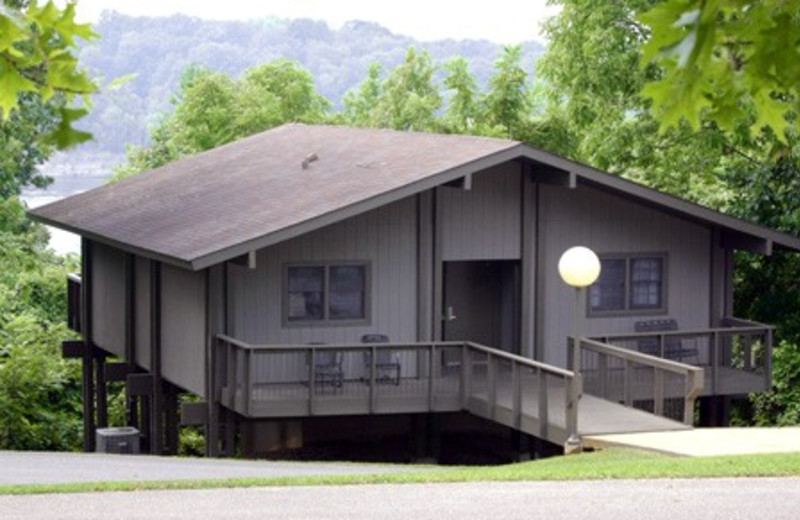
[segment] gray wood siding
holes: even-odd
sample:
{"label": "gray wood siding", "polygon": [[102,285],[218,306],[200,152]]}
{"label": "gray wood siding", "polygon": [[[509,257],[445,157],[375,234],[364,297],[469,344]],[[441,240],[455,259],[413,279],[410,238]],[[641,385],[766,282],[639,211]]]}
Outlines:
{"label": "gray wood siding", "polygon": [[566,366],[566,337],[571,333],[574,296],[572,289],[565,285],[558,274],[557,265],[561,254],[570,247],[580,245],[590,247],[597,253],[655,253],[664,252],[668,253],[667,288],[667,314],[608,317],[586,317],[586,308],[581,308],[582,334],[587,335],[633,331],[635,321],[660,317],[674,317],[682,329],[709,327],[710,290],[711,276],[710,269],[711,231],[706,228],[609,194],[583,187],[573,190],[561,187],[541,185],[540,218],[543,299],[539,302],[543,316],[544,361],[560,366]]}
{"label": "gray wood siding", "polygon": [[161,335],[162,351],[162,373],[164,378],[198,395],[205,395],[205,366],[206,324],[205,273],[189,271],[166,265],[162,267]]}
{"label": "gray wood siding", "polygon": [[[256,269],[234,264],[228,264],[228,299],[229,333],[234,337],[257,344],[358,343],[363,334],[374,333],[387,334],[392,342],[414,342],[417,336],[416,306],[417,302],[417,199],[412,197],[257,252]],[[284,325],[282,317],[283,285],[284,268],[287,264],[314,261],[325,262],[348,261],[368,261],[371,269],[370,298],[370,323],[355,325],[311,326]],[[363,370],[363,361],[359,355],[345,361],[352,366],[346,368],[347,376]],[[298,372],[303,370],[304,360],[296,359],[290,363]]]}
{"label": "gray wood siding", "polygon": [[472,179],[472,187],[468,190],[446,187],[439,190],[441,194],[439,203],[443,205],[441,229],[442,235],[442,257],[443,261],[458,260],[473,260],[516,259],[520,258],[521,221],[520,166],[515,163],[506,163],[498,167],[475,174]]}
{"label": "gray wood siding", "polygon": [[92,295],[92,332],[91,336],[95,344],[102,348],[124,358],[125,348],[125,280],[124,255],[121,251],[99,243],[93,243],[91,248],[92,260],[92,281],[91,285]]}
{"label": "gray wood siding", "polygon": [[135,316],[134,320],[135,334],[135,350],[136,364],[147,370],[151,368],[150,335],[150,261],[137,256],[135,262],[135,270],[134,274],[135,286]]}

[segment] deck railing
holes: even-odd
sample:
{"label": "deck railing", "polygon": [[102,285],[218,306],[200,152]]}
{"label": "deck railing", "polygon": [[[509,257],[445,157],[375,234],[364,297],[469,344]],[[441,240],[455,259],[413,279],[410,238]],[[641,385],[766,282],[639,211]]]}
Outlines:
{"label": "deck railing", "polygon": [[[581,385],[572,372],[495,349],[467,342],[295,345],[254,345],[220,334],[216,343],[218,387],[223,405],[247,417],[278,417],[388,413],[413,413],[466,410],[472,413],[556,442],[562,442],[577,430],[577,414]],[[319,373],[315,367],[323,360],[335,359],[341,369],[341,378],[335,369],[333,377]],[[399,378],[392,372],[386,374],[380,364],[388,358],[400,364]],[[388,352],[386,356],[378,356],[379,351]]]}
{"label": "deck railing", "polygon": [[[581,338],[581,370],[584,392],[631,407],[692,425],[695,401],[703,392],[703,369],[670,360],[660,358],[590,339]],[[574,349],[570,348],[570,358],[574,355]]]}
{"label": "deck railing", "polygon": [[727,317],[719,328],[605,335],[594,339],[603,343],[614,345],[628,350],[643,352],[665,359],[705,368],[706,372],[705,395],[733,395],[768,390],[772,383],[772,352],[774,327],[750,321]]}

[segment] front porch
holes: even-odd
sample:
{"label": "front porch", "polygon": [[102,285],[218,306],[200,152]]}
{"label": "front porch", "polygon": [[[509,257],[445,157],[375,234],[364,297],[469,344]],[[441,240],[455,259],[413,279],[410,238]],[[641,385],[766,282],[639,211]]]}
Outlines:
{"label": "front porch", "polygon": [[[662,384],[655,392],[663,401],[655,406],[658,415],[581,391],[583,378],[569,371],[470,342],[441,342],[408,344],[348,345],[256,346],[220,335],[217,340],[217,354],[221,365],[220,405],[250,419],[382,414],[437,413],[464,411],[556,444],[564,445],[570,437],[607,433],[674,430],[690,428],[682,420],[687,410],[692,410],[698,390],[690,382],[702,381],[702,370],[678,365],[674,377],[685,383],[677,386],[663,385],[670,378],[656,377]],[[312,360],[334,351],[340,356],[344,376],[340,381],[317,378]],[[382,349],[401,362],[400,379],[380,378],[378,366],[370,363]],[[630,358],[637,368],[630,375],[637,375],[648,368],[657,375],[665,371],[661,365],[670,363],[631,352]]]}
{"label": "front porch", "polygon": [[[690,428],[694,419],[696,399],[701,396],[740,394],[768,389],[771,376],[772,327],[730,318],[718,329],[633,334],[581,339],[581,374],[470,342],[454,342],[312,345],[253,345],[220,334],[216,340],[217,383],[220,405],[250,419],[414,413],[467,412],[557,444],[565,444],[570,437],[614,433],[675,430]],[[317,373],[317,360],[334,354],[341,372],[337,378],[326,378]],[[379,360],[393,359],[398,371],[386,376]],[[641,352],[639,347],[655,337],[659,344],[658,352]],[[673,359],[675,344],[680,346],[681,359]]]}

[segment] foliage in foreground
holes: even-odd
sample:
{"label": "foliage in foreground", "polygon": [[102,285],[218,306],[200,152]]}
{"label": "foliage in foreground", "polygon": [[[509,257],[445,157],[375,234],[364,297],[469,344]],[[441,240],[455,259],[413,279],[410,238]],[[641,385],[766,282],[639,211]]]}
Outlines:
{"label": "foliage in foreground", "polygon": [[75,23],[75,3],[70,2],[62,10],[51,1],[41,5],[35,0],[11,0],[0,3],[0,124],[19,109],[20,94],[32,93],[45,104],[60,97],[56,108],[58,125],[43,132],[43,137],[58,148],[63,149],[87,141],[92,135],[73,128],[72,123],[87,114],[87,109],[70,105],[76,96],[87,96],[97,90],[97,86],[80,66],[77,59],[78,39],[90,41],[97,37],[89,25]]}
{"label": "foliage in foreground", "polygon": [[0,200],[0,279],[0,449],[33,450],[68,450],[77,448],[80,438],[80,376],[77,364],[64,361],[60,355],[60,342],[72,335],[65,325],[66,305],[66,273],[77,267],[74,259],[59,258],[46,250],[47,236],[43,228],[27,219],[23,205],[15,198]]}

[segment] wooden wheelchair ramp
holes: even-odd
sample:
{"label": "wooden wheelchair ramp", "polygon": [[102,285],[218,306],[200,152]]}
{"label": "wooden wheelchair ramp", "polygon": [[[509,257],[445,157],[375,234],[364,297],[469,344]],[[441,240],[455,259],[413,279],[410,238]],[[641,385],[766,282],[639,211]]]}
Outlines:
{"label": "wooden wheelchair ramp", "polygon": [[[570,435],[567,389],[557,381],[551,381],[548,385],[546,393],[546,412],[542,418],[538,409],[545,409],[536,393],[520,399],[518,405],[514,406],[513,387],[505,377],[502,383],[496,385],[494,399],[490,400],[487,394],[472,393],[468,398],[465,409],[472,414],[544,439],[557,444],[565,444]],[[690,425],[588,394],[584,394],[579,397],[577,415],[577,432],[581,437],[622,433],[678,431],[691,429]]]}
{"label": "wooden wheelchair ramp", "polygon": [[[248,418],[288,418],[292,417],[451,412],[464,411],[562,446],[575,432],[581,436],[616,433],[681,430],[691,428],[678,420],[691,416],[695,395],[702,389],[702,370],[586,340],[582,340],[584,369],[580,374],[499,350],[468,342],[444,342],[367,345],[255,346],[221,335],[218,339],[218,356],[226,361],[220,404]],[[344,375],[331,380],[317,377],[309,360],[316,359],[320,352],[338,352]],[[365,360],[379,359],[378,349],[384,349],[404,367],[400,377],[383,378],[378,366],[365,365]]]}

